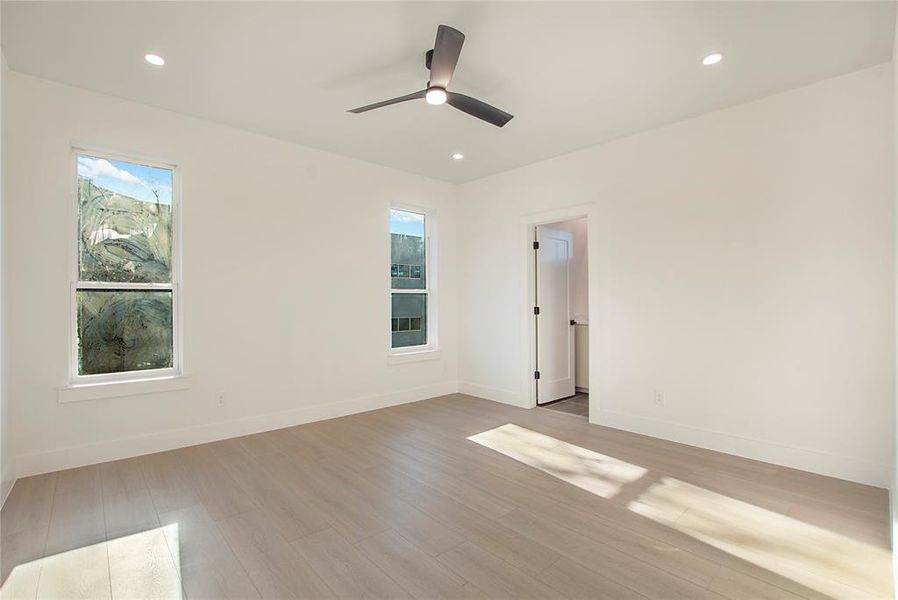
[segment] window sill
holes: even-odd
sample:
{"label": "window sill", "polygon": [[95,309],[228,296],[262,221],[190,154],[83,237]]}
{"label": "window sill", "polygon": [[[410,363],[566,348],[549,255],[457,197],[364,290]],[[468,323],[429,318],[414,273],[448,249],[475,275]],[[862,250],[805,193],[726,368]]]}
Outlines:
{"label": "window sill", "polygon": [[191,384],[191,377],[183,375],[170,376],[126,381],[119,381],[96,383],[76,383],[58,389],[58,403],[65,403],[157,393],[175,391],[188,389]]}
{"label": "window sill", "polygon": [[441,353],[439,350],[431,349],[408,352],[404,352],[390,353],[388,357],[388,363],[391,365],[403,364],[413,362],[436,360],[441,358]]}

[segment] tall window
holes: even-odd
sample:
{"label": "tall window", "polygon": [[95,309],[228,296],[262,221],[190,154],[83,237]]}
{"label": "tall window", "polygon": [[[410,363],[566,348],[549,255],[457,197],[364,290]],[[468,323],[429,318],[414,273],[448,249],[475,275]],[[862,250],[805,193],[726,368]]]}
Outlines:
{"label": "tall window", "polygon": [[173,168],[77,152],[78,262],[73,294],[74,325],[72,374],[74,380],[120,380],[136,377],[176,374],[179,368],[177,329],[177,282],[175,208],[176,196]]}
{"label": "tall window", "polygon": [[430,303],[431,284],[430,279],[428,222],[425,214],[406,210],[392,209],[390,215],[391,257],[391,348],[405,351],[430,349],[432,340],[429,334],[428,312],[431,308]]}

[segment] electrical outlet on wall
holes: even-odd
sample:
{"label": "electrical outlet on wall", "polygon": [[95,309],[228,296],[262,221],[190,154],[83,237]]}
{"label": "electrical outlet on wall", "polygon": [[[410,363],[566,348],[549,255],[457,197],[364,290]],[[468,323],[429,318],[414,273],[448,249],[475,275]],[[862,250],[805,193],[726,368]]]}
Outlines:
{"label": "electrical outlet on wall", "polygon": [[226,404],[226,393],[222,391],[215,393],[215,398],[217,407],[224,407]]}
{"label": "electrical outlet on wall", "polygon": [[653,395],[654,403],[659,406],[664,404],[664,393],[658,390],[654,390]]}

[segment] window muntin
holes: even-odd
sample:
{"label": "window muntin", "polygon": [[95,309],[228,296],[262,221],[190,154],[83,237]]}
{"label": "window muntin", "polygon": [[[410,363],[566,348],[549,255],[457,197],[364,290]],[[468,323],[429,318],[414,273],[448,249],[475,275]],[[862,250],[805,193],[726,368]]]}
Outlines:
{"label": "window muntin", "polygon": [[122,379],[127,373],[168,374],[177,371],[176,315],[177,301],[175,251],[175,174],[173,168],[146,164],[89,153],[77,153],[78,261],[73,297],[74,309],[73,379],[87,377],[91,380]]}
{"label": "window muntin", "polygon": [[430,286],[428,279],[428,253],[427,218],[425,214],[408,210],[390,209],[391,260],[390,270],[391,278],[391,349],[407,349],[428,346],[430,339],[428,328],[428,318]]}

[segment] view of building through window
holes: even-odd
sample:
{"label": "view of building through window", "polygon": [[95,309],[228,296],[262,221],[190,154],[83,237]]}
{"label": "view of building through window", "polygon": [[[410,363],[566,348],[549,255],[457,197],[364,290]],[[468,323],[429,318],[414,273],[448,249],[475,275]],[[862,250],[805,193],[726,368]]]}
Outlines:
{"label": "view of building through window", "polygon": [[80,154],[77,158],[79,226],[78,255],[78,280],[75,288],[77,352],[77,376],[172,368],[174,364],[173,294],[173,213],[172,209],[173,173],[169,169]]}
{"label": "view of building through window", "polygon": [[425,215],[413,212],[393,209],[390,213],[391,257],[391,281],[392,297],[391,320],[392,347],[396,348],[427,345],[427,330],[427,298],[429,287],[426,264]]}

